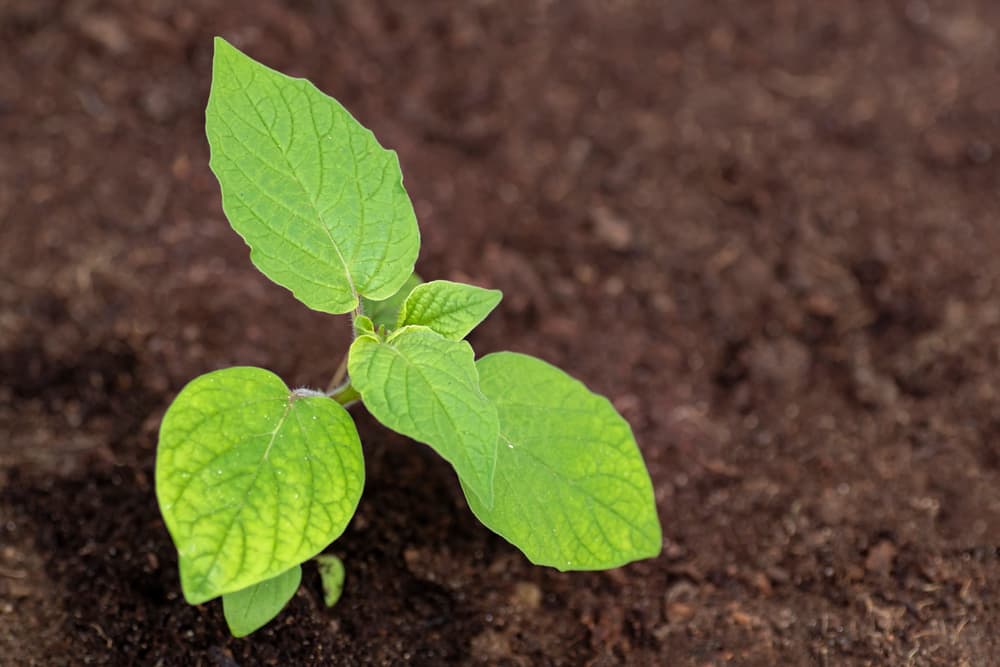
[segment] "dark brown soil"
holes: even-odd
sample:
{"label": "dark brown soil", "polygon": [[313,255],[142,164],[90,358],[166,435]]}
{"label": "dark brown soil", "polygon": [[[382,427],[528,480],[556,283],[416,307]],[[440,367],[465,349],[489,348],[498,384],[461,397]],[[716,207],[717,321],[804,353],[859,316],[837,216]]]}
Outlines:
{"label": "dark brown soil", "polygon": [[[1000,4],[992,0],[682,0],[635,2],[336,3],[1,0],[0,75],[0,663],[7,665],[547,665],[1000,665]],[[159,417],[180,386],[199,373],[234,364],[265,365],[294,384],[323,385],[349,339],[346,322],[309,311],[253,270],[242,243],[223,219],[202,128],[213,35],[223,34],[270,65],[314,79],[399,151],[423,229],[422,275],[477,281],[506,291],[503,307],[473,338],[480,352],[513,349],[541,355],[609,395],[633,424],[656,486],[666,539],[662,557],[608,573],[562,574],[536,568],[473,519],[446,464],[360,414],[369,480],[357,519],[331,550],[345,558],[349,579],[340,605],[324,609],[315,571],[278,621],[246,641],[229,638],[217,603],[190,608],[179,596],[175,554],[154,503],[151,475]]]}

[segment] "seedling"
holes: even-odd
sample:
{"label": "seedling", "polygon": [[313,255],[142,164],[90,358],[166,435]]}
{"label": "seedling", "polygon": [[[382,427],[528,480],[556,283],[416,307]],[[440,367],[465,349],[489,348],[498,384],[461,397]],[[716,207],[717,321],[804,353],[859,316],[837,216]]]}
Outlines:
{"label": "seedling", "polygon": [[275,374],[259,368],[237,367],[210,372],[191,381],[168,408],[160,430],[156,467],[156,493],[167,527],[178,550],[181,586],[187,602],[197,605],[222,596],[226,620],[235,636],[250,634],[275,616],[299,587],[302,563],[316,556],[341,535],[356,510],[364,483],[364,466],[358,432],[346,407],[359,400],[384,425],[431,447],[454,468],[472,512],[482,523],[518,547],[531,562],[564,570],[603,570],[660,553],[661,535],[651,482],[629,426],[609,402],[549,363],[523,354],[503,351],[477,359],[465,336],[501,302],[501,292],[449,281],[422,282],[412,273],[421,240],[414,211],[403,185],[397,154],[384,148],[340,104],[303,79],[290,78],[267,68],[217,37],[206,123],[212,169],[220,183],[225,216],[250,247],[251,261],[266,275],[315,311],[352,315],[354,338],[338,381],[328,390],[290,389]]}

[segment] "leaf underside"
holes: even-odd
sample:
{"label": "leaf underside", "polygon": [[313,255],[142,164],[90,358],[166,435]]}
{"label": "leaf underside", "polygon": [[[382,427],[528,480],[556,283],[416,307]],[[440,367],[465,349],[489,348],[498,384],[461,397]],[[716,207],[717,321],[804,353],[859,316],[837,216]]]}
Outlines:
{"label": "leaf underside", "polygon": [[462,479],[470,507],[482,523],[517,546],[534,564],[551,566],[561,570],[592,570],[612,568],[660,553],[662,538],[651,481],[629,426],[607,399],[589,391],[583,384],[548,363],[526,355],[504,352],[489,355],[477,361],[482,391],[497,408],[500,424],[493,508],[485,507]]}
{"label": "leaf underside", "polygon": [[485,289],[472,285],[442,280],[436,280],[416,286],[408,296],[400,309],[397,326],[416,325],[427,326],[443,336],[455,340],[462,339],[487,317],[492,310],[499,304],[503,294],[498,290]]}
{"label": "leaf underside", "polygon": [[359,501],[365,479],[361,447],[353,421],[345,409],[326,396],[309,397],[292,394],[278,377],[262,368],[238,367],[208,373],[195,379],[182,390],[168,410],[161,426],[156,465],[156,491],[165,522],[178,550],[182,590],[191,605],[265,581],[317,554],[343,532]]}
{"label": "leaf underside", "polygon": [[270,279],[288,289],[309,308],[330,313],[345,313],[355,308],[361,295],[375,300],[391,297],[410,276],[419,248],[419,232],[413,208],[403,185],[397,154],[386,149],[335,100],[304,79],[290,78],[253,60],[220,38],[216,38],[211,92],[206,113],[206,130],[211,150],[210,166],[221,186],[224,210],[231,224],[251,248],[251,260]]}
{"label": "leaf underside", "polygon": [[301,582],[301,566],[297,565],[271,578],[243,589],[223,595],[223,612],[228,626],[235,637],[243,637],[259,629],[276,617],[296,592]]}
{"label": "leaf underside", "polygon": [[371,335],[360,335],[352,345],[349,354],[349,373],[352,383],[370,412],[387,427],[428,445],[449,462],[486,507],[493,503],[493,478],[496,459],[498,427],[496,411],[480,390],[473,351],[467,342],[449,340],[425,327],[409,326],[397,331],[383,342]]}

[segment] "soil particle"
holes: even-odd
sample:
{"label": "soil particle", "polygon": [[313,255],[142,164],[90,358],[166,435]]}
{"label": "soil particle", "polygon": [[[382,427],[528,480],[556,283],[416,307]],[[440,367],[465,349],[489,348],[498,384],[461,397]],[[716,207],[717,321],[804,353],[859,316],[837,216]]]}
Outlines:
{"label": "soil particle", "polygon": [[878,574],[888,574],[892,567],[895,557],[898,552],[897,547],[891,542],[887,540],[880,540],[870,549],[865,561],[865,568],[870,572]]}

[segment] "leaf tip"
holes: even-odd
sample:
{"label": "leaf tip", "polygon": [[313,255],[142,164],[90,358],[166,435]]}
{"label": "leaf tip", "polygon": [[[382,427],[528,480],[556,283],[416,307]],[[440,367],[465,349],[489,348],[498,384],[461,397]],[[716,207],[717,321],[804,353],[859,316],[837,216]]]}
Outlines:
{"label": "leaf tip", "polygon": [[189,605],[196,606],[206,603],[218,596],[206,594],[202,587],[195,586],[188,576],[184,576],[184,562],[181,558],[181,591],[185,600]]}
{"label": "leaf tip", "polygon": [[213,46],[216,54],[231,53],[243,53],[229,41],[220,35],[213,36]]}
{"label": "leaf tip", "polygon": [[232,44],[222,37],[217,35],[213,39],[213,58],[217,60],[238,51]]}

